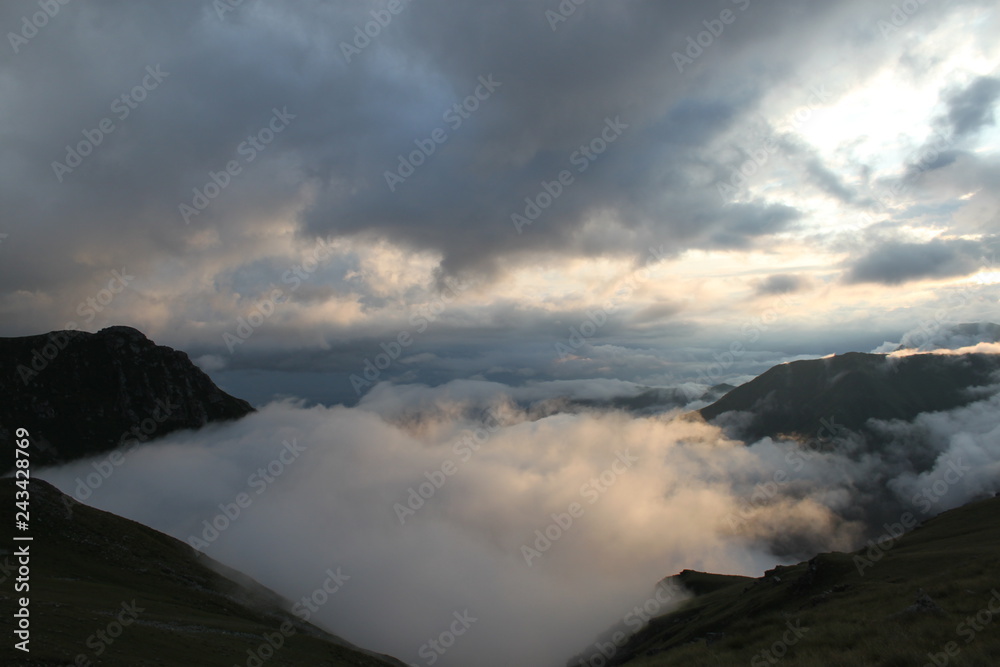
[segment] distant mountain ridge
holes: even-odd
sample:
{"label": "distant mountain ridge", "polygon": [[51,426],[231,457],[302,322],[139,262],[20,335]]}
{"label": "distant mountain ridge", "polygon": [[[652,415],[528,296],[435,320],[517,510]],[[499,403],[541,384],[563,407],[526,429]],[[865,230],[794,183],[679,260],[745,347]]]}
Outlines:
{"label": "distant mountain ridge", "polygon": [[28,428],[37,452],[33,467],[62,463],[166,435],[180,429],[198,428],[212,422],[237,419],[254,411],[250,404],[224,392],[182,352],[156,344],[134,328],[115,325],[95,333],[76,331],[57,331],[41,335],[0,339],[0,397],[0,440],[12,447],[14,429]]}
{"label": "distant mountain ridge", "polygon": [[610,409],[623,410],[633,413],[641,414],[645,412],[659,412],[666,409],[682,407],[696,401],[715,401],[733,389],[733,385],[719,384],[710,387],[700,392],[689,387],[647,388],[634,396],[620,397],[605,400],[589,399],[574,399],[568,403],[573,407],[578,406],[587,409]]}
{"label": "distant mountain ridge", "polygon": [[787,435],[803,438],[815,438],[825,425],[863,432],[869,419],[910,421],[920,413],[953,409],[981,399],[970,388],[1000,384],[1000,355],[977,354],[959,355],[919,354],[897,357],[853,352],[821,359],[796,361],[776,366],[749,382],[734,389],[717,401],[698,412],[707,420],[714,420],[728,412],[747,412],[739,421],[740,436],[748,440]]}

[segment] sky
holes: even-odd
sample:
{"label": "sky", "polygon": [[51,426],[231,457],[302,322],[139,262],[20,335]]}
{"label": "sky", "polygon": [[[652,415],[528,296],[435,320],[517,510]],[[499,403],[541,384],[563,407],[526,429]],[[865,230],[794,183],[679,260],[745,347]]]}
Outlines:
{"label": "sky", "polygon": [[992,2],[614,2],[256,2],[71,2],[57,7],[19,0],[0,7],[7,44],[0,51],[0,199],[0,333],[8,336],[126,324],[191,355],[225,387],[259,404],[281,395],[351,405],[380,381],[439,384],[462,377],[517,384],[551,380],[615,378],[650,386],[745,379],[784,359],[874,348],[930,320],[990,320],[998,298],[997,240],[1000,62],[998,11]]}

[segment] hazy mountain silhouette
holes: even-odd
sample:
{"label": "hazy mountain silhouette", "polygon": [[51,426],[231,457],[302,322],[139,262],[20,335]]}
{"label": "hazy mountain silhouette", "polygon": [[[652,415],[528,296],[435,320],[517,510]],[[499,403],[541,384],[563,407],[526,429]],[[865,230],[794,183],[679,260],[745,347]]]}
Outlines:
{"label": "hazy mountain silhouette", "polygon": [[815,438],[825,427],[827,436],[832,435],[830,425],[854,431],[865,431],[869,419],[910,421],[920,413],[948,410],[979,400],[982,396],[969,389],[1000,383],[1000,356],[984,354],[956,355],[923,354],[890,358],[880,354],[848,353],[822,359],[797,361],[776,366],[749,382],[734,389],[717,401],[698,412],[707,420],[714,420],[728,412],[745,412],[743,419],[733,419],[741,436],[750,441],[769,436],[791,435],[803,438]]}

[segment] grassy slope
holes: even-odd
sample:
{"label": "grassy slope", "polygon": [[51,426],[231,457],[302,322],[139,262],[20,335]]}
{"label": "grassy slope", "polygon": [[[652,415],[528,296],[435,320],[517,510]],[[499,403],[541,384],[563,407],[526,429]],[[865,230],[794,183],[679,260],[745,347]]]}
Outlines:
{"label": "grassy slope", "polygon": [[[781,641],[789,621],[809,630],[774,664],[908,667],[928,663],[928,653],[940,654],[950,641],[961,651],[947,662],[951,667],[1000,665],[1000,614],[968,644],[958,628],[965,619],[986,608],[994,590],[1000,590],[1000,498],[992,498],[941,514],[903,537],[861,576],[852,554],[822,554],[807,563],[776,569],[759,579],[739,582],[695,598],[678,610],[655,620],[618,653],[617,662],[631,667],[772,664],[761,652]],[[940,612],[904,611],[915,603],[920,588],[940,607]]]}
{"label": "grassy slope", "polygon": [[[257,583],[202,556],[182,542],[137,523],[74,502],[70,519],[61,493],[43,481],[31,481],[31,610],[32,634],[30,655],[14,650],[7,636],[0,647],[0,665],[69,665],[82,653],[93,664],[111,667],[157,665],[204,666],[246,664],[249,649],[256,649],[287,620],[294,623],[295,631],[265,664],[269,667],[298,665],[375,667],[402,664],[391,659],[368,654],[282,610],[288,605],[277,595]],[[144,610],[98,659],[87,645],[88,637],[109,626],[124,604],[133,601]],[[12,518],[3,525],[0,563],[9,566],[13,532]],[[5,618],[12,608],[13,575],[9,575],[0,588]],[[1,479],[0,505],[13,509],[14,487],[12,479]]]}

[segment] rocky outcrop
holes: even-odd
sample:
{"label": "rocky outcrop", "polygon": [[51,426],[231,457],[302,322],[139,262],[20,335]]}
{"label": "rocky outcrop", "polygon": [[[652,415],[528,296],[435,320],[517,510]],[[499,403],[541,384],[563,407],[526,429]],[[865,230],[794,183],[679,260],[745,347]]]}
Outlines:
{"label": "rocky outcrop", "polygon": [[[249,403],[225,393],[182,352],[156,344],[131,327],[114,326],[94,334],[77,331],[58,331],[43,335],[0,339],[0,440],[8,451],[13,445],[16,428],[28,429],[33,447],[32,468],[61,463],[164,436],[179,429],[194,429],[216,421],[237,419],[253,411]],[[3,469],[10,470],[14,454],[9,455]]]}

